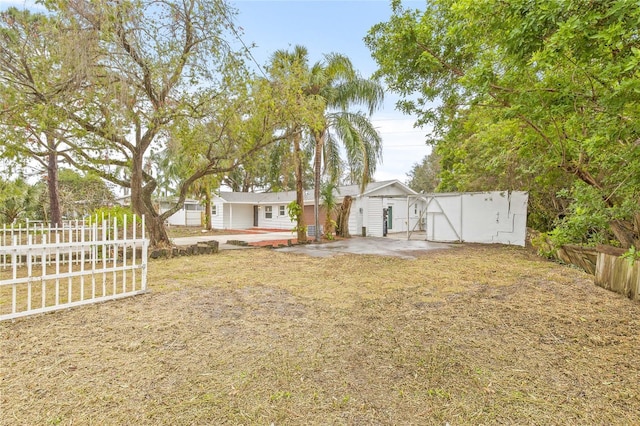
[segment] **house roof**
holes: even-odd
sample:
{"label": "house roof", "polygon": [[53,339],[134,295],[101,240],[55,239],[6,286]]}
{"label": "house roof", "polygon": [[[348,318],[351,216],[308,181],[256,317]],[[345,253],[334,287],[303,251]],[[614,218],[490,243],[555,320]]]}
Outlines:
{"label": "house roof", "polygon": [[[372,182],[367,185],[364,192],[361,194],[359,185],[351,185],[339,187],[335,194],[340,197],[349,196],[356,197],[361,195],[366,196],[381,196],[390,197],[397,196],[416,195],[417,193],[404,184],[397,180],[388,180],[390,181]],[[218,196],[228,203],[241,204],[287,204],[296,199],[296,195],[295,191],[256,193],[248,192],[226,192],[222,191]],[[305,204],[311,204],[313,201],[313,189],[309,190],[305,190]],[[395,191],[388,191],[393,187]]]}
{"label": "house roof", "polygon": [[[219,197],[225,201],[230,203],[245,204],[270,204],[268,203],[277,204],[288,203],[296,199],[296,195],[295,191],[286,191],[282,192],[267,192],[263,193],[241,192],[220,192]],[[305,191],[305,196],[313,196],[312,192],[308,191]]]}

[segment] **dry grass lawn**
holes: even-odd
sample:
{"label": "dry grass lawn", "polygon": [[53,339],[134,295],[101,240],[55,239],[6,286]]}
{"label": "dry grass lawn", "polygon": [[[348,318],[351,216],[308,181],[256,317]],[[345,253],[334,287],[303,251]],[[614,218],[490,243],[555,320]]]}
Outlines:
{"label": "dry grass lawn", "polygon": [[154,261],[149,264],[150,293],[129,299],[0,323],[0,423],[4,425],[214,425],[279,425],[536,424],[640,424],[640,304],[593,286],[590,275],[537,258],[523,249],[494,246],[462,246],[450,250],[429,252],[415,260],[349,255],[321,259],[263,249],[222,252],[217,255]]}

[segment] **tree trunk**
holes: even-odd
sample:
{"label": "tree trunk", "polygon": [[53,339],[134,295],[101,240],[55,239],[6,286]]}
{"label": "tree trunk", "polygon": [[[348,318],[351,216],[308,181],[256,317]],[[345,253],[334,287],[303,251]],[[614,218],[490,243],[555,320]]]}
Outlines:
{"label": "tree trunk", "polygon": [[52,136],[46,134],[48,148],[47,171],[47,184],[49,196],[50,212],[50,227],[62,227],[62,220],[59,195],[58,174],[57,151],[56,152],[55,142]]}
{"label": "tree trunk", "polygon": [[633,224],[629,222],[617,220],[613,220],[610,224],[611,230],[624,249],[629,249],[631,246],[638,247],[638,234],[634,230]]}
{"label": "tree trunk", "polygon": [[297,238],[299,243],[305,243],[307,240],[306,226],[304,216],[304,199],[303,178],[302,155],[300,144],[301,140],[301,133],[297,132],[293,137],[294,145],[295,166],[296,182],[296,201],[301,210],[301,214],[297,217]]}
{"label": "tree trunk", "polygon": [[142,156],[136,153],[132,158],[131,179],[131,207],[134,213],[140,216],[144,215],[147,233],[150,241],[150,245],[154,247],[169,247],[171,242],[166,231],[164,221],[160,216],[153,205],[151,197],[153,191],[149,188],[144,188],[143,173],[143,166]]}
{"label": "tree trunk", "polygon": [[211,197],[209,191],[208,184],[207,186],[205,196],[205,229],[209,231],[212,230],[212,222],[211,218],[212,214],[212,208]]}
{"label": "tree trunk", "polygon": [[337,224],[336,235],[345,238],[350,238],[349,229],[349,219],[352,202],[352,196],[345,196],[339,210],[337,217]]}
{"label": "tree trunk", "polygon": [[315,230],[315,241],[320,242],[319,218],[321,174],[321,165],[322,153],[324,138],[324,133],[314,132],[315,145],[314,164],[314,208]]}

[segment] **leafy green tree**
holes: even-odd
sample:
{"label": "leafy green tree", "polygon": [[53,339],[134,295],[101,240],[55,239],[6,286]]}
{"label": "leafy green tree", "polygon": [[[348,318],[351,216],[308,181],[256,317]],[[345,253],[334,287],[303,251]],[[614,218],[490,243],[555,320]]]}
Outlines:
{"label": "leafy green tree", "polygon": [[13,180],[0,180],[0,213],[3,223],[8,224],[12,224],[21,219],[34,218],[38,218],[38,206],[39,195],[42,190],[42,185],[29,185],[24,178],[17,178]]}
{"label": "leafy green tree", "polygon": [[50,104],[62,104],[69,101],[79,86],[75,63],[71,58],[70,46],[78,48],[55,24],[54,19],[41,14],[15,8],[10,8],[0,13],[0,95],[0,132],[3,142],[0,146],[0,155],[24,166],[33,160],[46,170],[50,212],[49,217],[52,225],[61,225],[61,210],[58,191],[58,161],[62,151],[69,148],[63,141],[64,121]]}
{"label": "leafy green tree", "polygon": [[435,192],[435,191],[439,184],[439,176],[441,169],[440,162],[440,158],[436,153],[432,152],[424,157],[420,163],[415,163],[409,173],[407,173],[408,181],[408,186],[416,192],[429,193]]}
{"label": "leafy green tree", "polygon": [[274,161],[280,158],[288,159],[285,163],[273,164],[280,172],[282,164],[289,164],[293,167],[295,178],[296,202],[298,210],[294,216],[296,220],[297,239],[300,243],[307,241],[306,228],[304,217],[304,166],[306,159],[303,147],[303,132],[307,127],[318,128],[323,120],[324,100],[319,97],[306,96],[303,89],[309,80],[309,71],[307,50],[303,47],[297,45],[293,51],[279,50],[272,55],[268,68],[269,78],[269,83],[275,92],[279,93],[277,100],[279,109],[283,112],[287,124],[283,130],[288,135],[286,139],[287,143],[275,151]]}
{"label": "leafy green tree", "polygon": [[[322,179],[323,162],[332,182],[337,182],[343,168],[343,164],[347,164],[352,177],[364,187],[371,180],[382,152],[382,139],[369,120],[367,115],[361,112],[351,112],[348,108],[358,105],[365,106],[370,114],[382,103],[384,93],[381,85],[374,81],[360,77],[347,57],[337,54],[326,54],[322,61],[309,65],[307,48],[297,45],[290,54],[295,57],[301,67],[299,73],[301,86],[299,96],[316,101],[312,105],[317,108],[308,121],[302,123],[312,141],[314,149],[314,197],[316,233],[315,238],[319,239],[319,222],[318,217]],[[348,155],[345,162],[340,158],[341,144]]]}
{"label": "leafy green tree", "polygon": [[[134,211],[147,216],[148,234],[153,245],[169,244],[169,240],[164,226],[164,220],[180,208],[191,185],[202,177],[232,170],[239,162],[260,148],[261,140],[243,136],[239,127],[240,120],[234,118],[224,132],[206,134],[206,138],[197,138],[212,122],[216,126],[225,125],[230,107],[238,108],[234,113],[240,117],[253,116],[252,108],[263,108],[267,104],[249,102],[250,94],[242,57],[230,49],[226,37],[233,37],[232,11],[224,1],[185,0],[122,2],[117,1],[93,2],[71,2],[52,0],[44,2],[61,33],[67,35],[65,39],[55,39],[69,46],[69,40],[75,38],[73,63],[77,84],[76,96],[66,102],[57,102],[45,80],[34,86],[41,104],[65,119],[65,141],[71,148],[62,153],[66,161],[81,170],[91,170],[103,178],[120,186],[130,188],[131,204]],[[178,198],[173,208],[160,215],[152,199],[159,182],[145,168],[151,150],[159,151],[169,142],[185,145],[179,151],[194,160],[190,175],[182,178],[177,189]],[[122,169],[127,171],[124,180]]]}
{"label": "leafy green tree", "polygon": [[[398,0],[392,2],[393,14],[388,22],[378,24],[371,29],[366,40],[389,87],[407,98],[399,106],[405,111],[420,114],[420,123],[433,125],[436,140],[441,140],[479,111],[497,128],[519,127],[518,139],[511,142],[516,148],[511,150],[519,165],[546,172],[554,167],[562,172],[562,176],[546,175],[549,181],[554,179],[574,185],[573,193],[584,184],[597,194],[597,198],[567,211],[568,215],[604,213],[609,231],[623,248],[639,243],[640,150],[640,89],[640,50],[637,45],[640,5],[635,1],[567,2],[558,0],[510,1],[433,0],[421,11],[404,9]],[[580,198],[573,198],[572,203],[581,204]],[[480,131],[467,135],[473,139]]]}
{"label": "leafy green tree", "polygon": [[[70,219],[82,218],[100,207],[106,207],[111,206],[116,201],[113,193],[104,180],[91,172],[83,173],[68,169],[59,169],[59,189],[60,207],[63,217]],[[45,199],[42,205],[47,209],[46,201],[50,198],[45,190]]]}
{"label": "leafy green tree", "polygon": [[548,231],[552,229],[557,218],[566,214],[567,202],[565,198],[558,196],[558,192],[571,186],[574,179],[565,175],[557,166],[552,158],[539,156],[532,162],[531,158],[537,155],[529,151],[535,144],[522,143],[533,136],[529,129],[520,125],[519,120],[504,120],[496,122],[487,109],[471,108],[462,114],[451,126],[447,134],[437,142],[433,154],[439,157],[439,182],[437,190],[441,192],[460,191],[524,190],[529,192],[529,208],[528,221],[530,226],[540,231]]}
{"label": "leafy green tree", "polygon": [[[342,169],[341,165],[346,163],[353,179],[360,184],[362,189],[371,181],[382,155],[382,138],[372,124],[367,115],[361,112],[350,112],[349,108],[355,105],[362,105],[366,107],[370,116],[382,103],[384,95],[382,87],[378,82],[360,77],[347,57],[337,54],[325,55],[324,60],[311,66],[309,83],[304,89],[305,96],[322,97],[325,107],[324,120],[310,129],[314,144],[314,194],[316,241],[320,238],[318,217],[320,201],[322,162],[329,172],[331,182],[337,182]],[[340,145],[344,146],[347,157],[345,162],[340,159]]]}

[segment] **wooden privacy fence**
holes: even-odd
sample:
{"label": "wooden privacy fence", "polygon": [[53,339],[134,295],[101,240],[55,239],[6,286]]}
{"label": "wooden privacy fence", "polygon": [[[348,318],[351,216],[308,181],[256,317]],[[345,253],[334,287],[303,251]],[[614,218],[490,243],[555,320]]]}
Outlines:
{"label": "wooden privacy fence", "polygon": [[611,247],[603,246],[597,246],[597,264],[594,281],[596,285],[623,295],[633,300],[640,300],[640,262],[631,263],[627,259],[620,257],[626,250]]}
{"label": "wooden privacy fence", "polygon": [[623,295],[633,300],[640,300],[640,262],[630,262],[621,256],[626,252],[622,249],[603,245],[595,247],[585,247],[574,245],[566,245],[557,250],[556,257],[566,263],[572,264],[579,267],[589,274],[594,275],[594,283],[603,288]]}
{"label": "wooden privacy fence", "polygon": [[147,291],[147,279],[148,241],[145,237],[143,216],[141,223],[134,216],[133,223],[128,225],[125,217],[123,225],[119,226],[115,218],[111,221],[103,220],[100,225],[96,222],[90,225],[80,223],[59,228],[46,228],[42,226],[10,233],[11,239],[10,244],[6,244],[5,231],[0,249],[0,321],[82,305],[127,297],[143,293]]}

